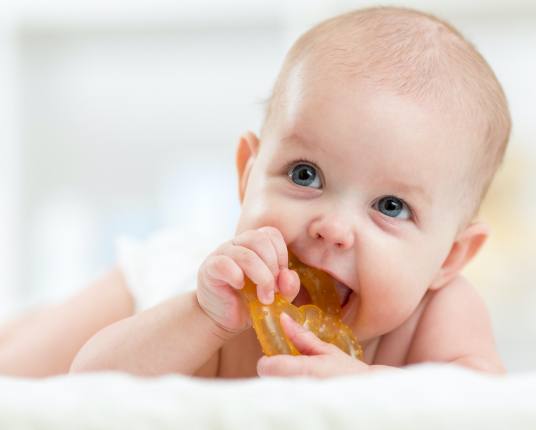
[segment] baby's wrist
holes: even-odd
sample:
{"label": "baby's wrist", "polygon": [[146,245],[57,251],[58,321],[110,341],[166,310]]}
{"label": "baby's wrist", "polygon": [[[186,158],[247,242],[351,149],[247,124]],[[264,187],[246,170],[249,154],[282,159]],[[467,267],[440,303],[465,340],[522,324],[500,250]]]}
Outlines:
{"label": "baby's wrist", "polygon": [[206,323],[207,328],[212,336],[220,340],[222,344],[228,341],[241,332],[239,331],[234,331],[227,328],[221,325],[213,318],[212,318],[200,304],[197,297],[197,294],[193,294],[194,298],[195,305],[201,317]]}

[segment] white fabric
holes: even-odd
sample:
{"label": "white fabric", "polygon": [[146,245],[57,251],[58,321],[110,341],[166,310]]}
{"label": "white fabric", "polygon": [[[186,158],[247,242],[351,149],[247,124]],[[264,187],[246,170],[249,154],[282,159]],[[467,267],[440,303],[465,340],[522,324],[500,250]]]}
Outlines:
{"label": "white fabric", "polygon": [[77,430],[90,429],[222,429],[308,429],[426,430],[437,429],[536,430],[536,372],[499,377],[479,374],[451,366],[421,365],[397,372],[385,372],[320,381],[307,379],[258,379],[234,381],[211,381],[178,376],[143,379],[116,373],[87,374],[52,378],[44,380],[28,380],[0,378],[0,429],[7,429]]}
{"label": "white fabric", "polygon": [[160,231],[145,240],[139,240],[131,238],[120,238],[116,243],[118,263],[125,277],[127,285],[134,299],[136,311],[141,311],[153,306],[168,298],[187,290],[192,290],[196,288],[196,275],[200,265],[212,250],[208,238],[197,233],[179,229]]}

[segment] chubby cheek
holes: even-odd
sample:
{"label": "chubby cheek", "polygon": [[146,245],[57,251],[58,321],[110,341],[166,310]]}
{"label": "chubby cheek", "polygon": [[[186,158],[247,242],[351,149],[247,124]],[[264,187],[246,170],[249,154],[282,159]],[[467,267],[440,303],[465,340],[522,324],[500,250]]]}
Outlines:
{"label": "chubby cheek", "polygon": [[287,244],[293,242],[303,230],[303,212],[296,210],[290,201],[280,197],[272,196],[265,190],[260,190],[256,192],[253,190],[246,195],[242,205],[239,220],[236,229],[237,235],[247,230],[259,228],[265,226],[271,226],[280,230]]}
{"label": "chubby cheek", "polygon": [[436,254],[422,246],[411,246],[407,243],[402,245],[393,243],[388,247],[372,247],[373,241],[369,241],[367,248],[362,250],[358,272],[360,292],[360,298],[355,320],[352,326],[359,338],[364,340],[385,334],[397,328],[410,317],[417,307],[428,289],[431,282],[441,265],[442,257]]}
{"label": "chubby cheek", "polygon": [[357,315],[354,326],[355,331],[359,338],[364,340],[385,334],[395,329],[409,318],[418,305],[426,290],[422,283],[418,286],[416,279],[414,283],[404,282],[403,277],[389,277],[382,275],[363,282],[367,283],[362,290]]}

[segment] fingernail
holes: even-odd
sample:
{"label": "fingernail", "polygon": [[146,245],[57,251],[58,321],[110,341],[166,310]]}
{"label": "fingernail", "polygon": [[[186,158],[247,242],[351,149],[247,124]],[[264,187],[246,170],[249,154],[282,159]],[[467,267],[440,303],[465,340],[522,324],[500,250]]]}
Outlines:
{"label": "fingernail", "polygon": [[268,305],[272,303],[274,299],[274,291],[272,290],[268,290],[270,291],[265,291],[262,296],[263,296],[263,304],[264,304]]}
{"label": "fingernail", "polygon": [[281,318],[292,324],[292,323],[297,324],[295,320],[288,314],[285,312],[283,312],[282,311],[280,319]]}
{"label": "fingernail", "polygon": [[286,312],[282,312],[281,314],[281,318],[287,320],[287,321],[292,319]]}

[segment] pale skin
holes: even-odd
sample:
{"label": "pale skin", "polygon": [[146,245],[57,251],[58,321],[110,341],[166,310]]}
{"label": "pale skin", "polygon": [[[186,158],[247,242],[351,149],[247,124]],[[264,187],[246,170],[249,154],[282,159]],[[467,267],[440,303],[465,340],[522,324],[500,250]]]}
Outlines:
{"label": "pale skin", "polygon": [[67,373],[76,354],[88,339],[101,329],[120,319],[126,318],[133,313],[133,301],[121,273],[118,269],[114,269],[62,303],[46,306],[36,310],[30,310],[16,319],[0,327],[0,374],[30,377],[42,377]]}
{"label": "pale skin", "polygon": [[[487,226],[475,220],[461,225],[464,208],[459,205],[459,190],[466,186],[455,173],[464,168],[465,153],[450,143],[457,141],[462,148],[473,135],[466,127],[454,127],[441,112],[361,82],[349,81],[338,87],[331,80],[315,79],[315,85],[309,84],[307,71],[315,65],[304,64],[300,76],[292,80],[289,99],[262,140],[249,131],[241,137],[236,155],[242,208],[235,237],[217,248],[199,268],[197,291],[172,298],[151,309],[120,320],[103,328],[84,345],[71,364],[71,371],[122,370],[141,375],[154,375],[172,372],[209,377],[300,376],[326,377],[367,372],[425,362],[454,363],[479,370],[501,374],[504,370],[496,351],[490,321],[482,300],[459,273],[480,249],[488,234]],[[364,361],[355,360],[283,317],[281,323],[303,355],[263,357],[239,294],[246,275],[258,285],[259,300],[270,303],[275,289],[292,301],[300,289],[297,275],[288,269],[287,246],[304,263],[325,270],[352,290],[345,312],[345,321],[364,345]],[[112,280],[119,291],[128,291],[121,278]],[[294,182],[305,169],[311,181]],[[305,96],[300,85],[309,89]],[[449,126],[448,140],[443,131]]]}

